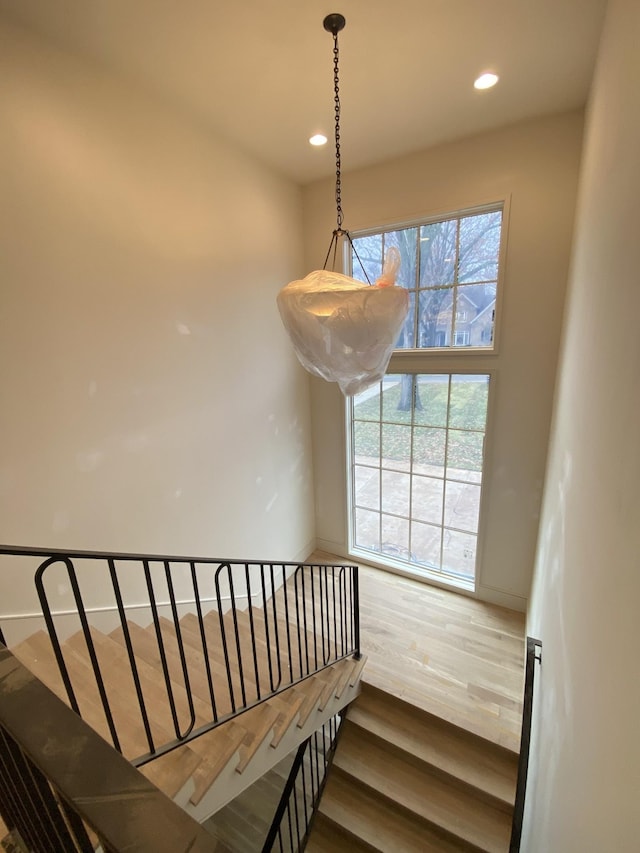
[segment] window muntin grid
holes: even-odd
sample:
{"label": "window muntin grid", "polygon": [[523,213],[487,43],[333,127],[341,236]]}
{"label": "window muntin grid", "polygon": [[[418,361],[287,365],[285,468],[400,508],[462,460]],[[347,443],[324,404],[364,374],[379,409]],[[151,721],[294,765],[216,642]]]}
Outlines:
{"label": "window muntin grid", "polygon": [[486,374],[465,373],[389,374],[380,384],[351,399],[351,441],[352,545],[358,552],[404,564],[412,570],[470,583],[475,577],[484,450],[490,377]]}
{"label": "window muntin grid", "polygon": [[352,239],[358,257],[351,255],[352,276],[360,281],[375,280],[381,274],[384,256],[389,247],[394,246],[400,251],[401,261],[397,284],[409,290],[410,308],[395,349],[453,349],[470,348],[493,349],[494,340],[500,249],[503,218],[502,204],[476,211],[418,225],[359,235]]}

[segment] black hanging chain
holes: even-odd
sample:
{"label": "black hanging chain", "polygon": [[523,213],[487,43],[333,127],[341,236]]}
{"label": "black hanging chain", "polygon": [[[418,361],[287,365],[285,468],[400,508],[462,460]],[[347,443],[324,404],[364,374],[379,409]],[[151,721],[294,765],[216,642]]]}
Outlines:
{"label": "black hanging chain", "polygon": [[332,268],[335,268],[339,237],[347,237],[352,251],[360,264],[367,283],[371,284],[368,274],[359,256],[348,231],[343,228],[343,215],[341,193],[341,167],[340,130],[341,108],[339,86],[339,56],[338,33],[345,26],[345,18],[339,14],[333,14],[326,17],[323,23],[325,30],[332,33],[334,41],[333,54],[334,78],[335,145],[336,163],[336,177],[335,192],[337,227],[333,232],[331,241],[328,249],[323,268],[326,270],[330,254],[333,248],[333,255]]}
{"label": "black hanging chain", "polygon": [[343,213],[341,203],[341,166],[340,143],[340,126],[341,110],[339,88],[339,57],[338,32],[333,32],[334,44],[333,52],[334,76],[334,91],[335,135],[336,171],[336,183],[335,194],[337,218],[337,227],[338,231],[342,231],[343,217]]}

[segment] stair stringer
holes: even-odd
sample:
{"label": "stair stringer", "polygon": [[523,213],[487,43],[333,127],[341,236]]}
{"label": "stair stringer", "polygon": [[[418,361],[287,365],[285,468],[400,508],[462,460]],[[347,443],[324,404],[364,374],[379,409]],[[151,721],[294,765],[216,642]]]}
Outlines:
{"label": "stair stringer", "polygon": [[360,666],[358,670],[357,680],[352,684],[351,677],[341,691],[340,696],[336,696],[334,691],[322,708],[317,706],[302,726],[298,726],[299,712],[292,720],[276,748],[271,745],[274,732],[273,728],[255,752],[246,768],[240,774],[236,769],[239,759],[238,750],[220,773],[197,805],[191,803],[190,798],[194,790],[194,783],[190,778],[176,795],[174,799],[186,812],[201,824],[276,765],[325,723],[357,698],[360,692]]}

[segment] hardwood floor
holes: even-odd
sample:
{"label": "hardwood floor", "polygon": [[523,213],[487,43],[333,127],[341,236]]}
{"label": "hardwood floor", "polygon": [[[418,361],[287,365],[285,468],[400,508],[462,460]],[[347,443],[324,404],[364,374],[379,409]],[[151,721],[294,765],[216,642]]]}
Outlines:
{"label": "hardwood floor", "polygon": [[[513,751],[519,750],[524,678],[524,650],[525,618],[523,614],[360,564],[361,646],[368,659],[362,680],[407,702]],[[352,562],[318,550],[308,560],[340,563]]]}

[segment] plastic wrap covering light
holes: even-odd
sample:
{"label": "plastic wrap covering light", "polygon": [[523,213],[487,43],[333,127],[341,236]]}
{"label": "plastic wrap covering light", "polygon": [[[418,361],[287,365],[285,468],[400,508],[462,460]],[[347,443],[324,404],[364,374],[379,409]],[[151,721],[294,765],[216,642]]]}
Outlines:
{"label": "plastic wrap covering light", "polygon": [[309,372],[331,382],[337,382],[342,392],[347,396],[354,395],[383,378],[409,307],[408,291],[393,285],[395,269],[390,279],[387,265],[382,277],[373,285],[364,284],[344,275],[327,271],[314,271],[301,280],[291,282],[280,291],[277,300],[280,313],[300,362]]}

